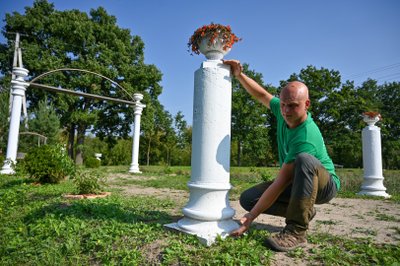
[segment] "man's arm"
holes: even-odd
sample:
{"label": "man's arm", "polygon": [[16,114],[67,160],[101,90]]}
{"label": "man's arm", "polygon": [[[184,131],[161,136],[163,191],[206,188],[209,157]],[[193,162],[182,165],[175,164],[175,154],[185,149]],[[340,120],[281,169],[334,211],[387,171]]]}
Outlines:
{"label": "man's arm", "polygon": [[232,72],[233,74],[250,95],[254,96],[256,99],[268,108],[270,108],[270,102],[271,100],[274,96],[265,90],[265,89],[252,79],[244,74],[242,71],[242,67],[239,61],[237,60],[223,60],[223,63],[231,66]]}
{"label": "man's arm", "polygon": [[233,236],[238,236],[242,234],[248,230],[253,220],[259,215],[271,206],[285,189],[292,182],[294,174],[294,162],[287,164],[283,164],[279,172],[277,177],[274,181],[264,192],[256,204],[249,213],[242,217],[240,221],[242,225],[236,230],[235,230],[229,234]]}

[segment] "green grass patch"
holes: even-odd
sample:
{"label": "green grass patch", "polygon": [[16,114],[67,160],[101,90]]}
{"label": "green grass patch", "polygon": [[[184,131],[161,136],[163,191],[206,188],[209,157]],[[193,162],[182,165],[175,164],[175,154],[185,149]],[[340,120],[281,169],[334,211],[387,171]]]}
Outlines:
{"label": "green grass patch", "polygon": [[171,174],[171,175],[167,175],[159,176],[155,178],[131,179],[127,178],[121,178],[117,180],[114,184],[119,185],[127,185],[131,184],[138,185],[146,187],[163,188],[168,188],[172,189],[188,191],[188,187],[187,184],[191,178],[188,176],[177,175]]}
{"label": "green grass patch", "polygon": [[365,238],[347,239],[342,237],[325,234],[316,234],[308,237],[309,242],[318,246],[307,251],[311,254],[307,258],[314,266],[315,264],[322,265],[397,265],[400,261],[400,247],[395,245],[387,244],[374,244],[371,239]]}
{"label": "green grass patch", "polygon": [[[52,185],[38,185],[29,179],[19,177],[0,175],[0,265],[116,265],[267,265],[272,263],[274,253],[262,245],[269,235],[268,231],[251,228],[247,235],[237,238],[218,239],[211,248],[202,245],[196,237],[167,230],[164,225],[176,221],[176,201],[146,196],[128,196],[115,189],[110,197],[90,200],[67,200],[62,195],[74,193],[76,189],[72,181],[67,181]],[[308,264],[333,265],[395,265],[400,262],[400,251],[398,246],[375,244],[370,238],[360,239],[349,239],[327,235],[308,235],[312,248],[300,248],[287,254],[292,257],[307,260]],[[136,179],[125,178],[115,181],[119,184],[135,184],[160,188],[187,190],[187,183],[190,179],[190,168],[168,167],[158,166],[156,167],[142,167],[143,175],[150,178]],[[277,168],[231,168],[231,182],[234,187],[231,191],[235,198],[246,188],[273,177],[276,173]],[[127,174],[128,167],[103,167],[99,170],[107,175],[119,173]],[[390,221],[397,218],[376,213],[376,219]],[[344,185],[344,191],[353,186]],[[374,232],[364,232],[370,237]],[[356,176],[356,171],[349,171],[352,175]],[[96,170],[85,170],[89,173]]]}
{"label": "green grass patch", "polygon": [[[168,188],[182,190],[187,190],[187,182],[190,181],[190,167],[168,166],[141,166],[142,175],[156,177],[150,180],[132,180],[123,182],[158,188]],[[241,193],[248,188],[264,181],[273,180],[280,169],[276,167],[231,167],[230,172],[230,182],[233,186],[229,193],[232,200],[238,199]],[[341,189],[338,194],[338,197],[347,198],[378,199],[383,199],[379,197],[360,195],[356,194],[361,191],[361,187],[363,180],[363,169],[337,169],[337,173],[341,180]],[[400,203],[400,170],[388,170],[384,172],[384,184],[388,192],[391,196],[390,200],[395,202]],[[105,173],[121,173],[126,174],[128,170],[129,166],[114,166],[110,167],[102,167],[101,170]]]}

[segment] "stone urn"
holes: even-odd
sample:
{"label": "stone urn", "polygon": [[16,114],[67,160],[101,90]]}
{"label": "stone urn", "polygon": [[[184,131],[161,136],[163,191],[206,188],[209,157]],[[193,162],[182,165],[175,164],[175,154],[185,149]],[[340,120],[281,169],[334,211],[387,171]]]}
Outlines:
{"label": "stone urn", "polygon": [[364,112],[363,115],[363,121],[369,126],[374,126],[380,119],[381,121],[381,115],[377,112]]}
{"label": "stone urn", "polygon": [[232,49],[229,47],[223,47],[227,45],[226,44],[222,37],[218,37],[216,38],[210,42],[210,38],[209,37],[201,40],[199,44],[199,51],[209,60],[220,60]]}

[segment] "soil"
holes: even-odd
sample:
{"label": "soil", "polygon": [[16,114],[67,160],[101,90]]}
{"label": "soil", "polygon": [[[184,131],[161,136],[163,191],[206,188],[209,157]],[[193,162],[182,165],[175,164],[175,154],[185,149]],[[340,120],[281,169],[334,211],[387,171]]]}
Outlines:
{"label": "soil", "polygon": [[69,194],[63,195],[64,198],[69,199],[91,199],[107,197],[108,196],[112,194],[109,192],[102,192],[98,194]]}
{"label": "soil", "polygon": [[[364,238],[366,237],[370,238],[376,243],[388,243],[398,245],[400,244],[400,210],[399,205],[389,200],[334,198],[331,202],[321,205],[316,205],[317,213],[309,226],[309,234],[320,233],[326,233],[337,236],[342,236],[349,239],[360,237]],[[189,193],[183,191],[170,189],[161,189],[131,185],[127,185],[119,188],[127,195],[151,195],[162,198],[166,198],[173,200],[177,203],[177,207],[174,211],[174,215],[182,216],[181,210],[189,200]],[[270,232],[277,232],[281,230],[285,224],[284,218],[261,214],[253,223],[253,227],[259,229],[264,229]],[[271,265],[306,265],[306,261],[298,258],[289,257],[286,253],[277,252],[274,256],[274,260]],[[230,201],[230,205],[237,212],[233,218],[237,222],[246,212],[240,205],[238,201]],[[131,176],[133,175],[121,177],[124,178],[147,178],[149,177]],[[153,246],[149,248],[155,252],[160,252],[159,248]],[[159,253],[150,255],[158,258]],[[312,244],[308,244],[308,248],[312,248]]]}

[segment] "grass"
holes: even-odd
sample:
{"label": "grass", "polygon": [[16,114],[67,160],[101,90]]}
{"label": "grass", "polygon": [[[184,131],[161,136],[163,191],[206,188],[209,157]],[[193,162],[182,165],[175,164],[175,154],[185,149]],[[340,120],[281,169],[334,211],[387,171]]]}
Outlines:
{"label": "grass", "polygon": [[[36,185],[33,181],[23,177],[0,175],[0,265],[171,265],[267,265],[272,263],[274,253],[263,246],[264,239],[270,234],[266,231],[253,229],[244,237],[219,240],[211,247],[202,246],[196,237],[166,230],[164,224],[176,222],[176,203],[172,200],[160,199],[149,196],[127,196],[114,189],[110,197],[98,199],[78,201],[65,199],[61,195],[75,192],[75,187],[71,181],[66,181],[56,185]],[[291,258],[306,260],[308,264],[335,265],[398,265],[400,261],[400,247],[388,244],[383,245],[373,243],[369,238],[351,239],[329,235],[313,234],[307,237],[314,247],[310,249],[298,249],[288,253]],[[163,187],[182,190],[187,190],[187,183],[190,178],[190,168],[186,167],[140,167],[144,175],[153,177],[141,180],[125,179],[117,179],[118,184]],[[231,181],[234,186],[231,197],[236,198],[242,190],[259,182],[273,177],[278,169],[272,168],[231,168]],[[343,170],[342,175],[350,179],[344,182],[343,191],[340,196],[345,196],[359,189],[358,169]],[[396,198],[400,192],[391,185],[398,185],[398,181],[390,179],[398,177],[399,171],[388,175],[387,191]],[[126,174],[128,166],[102,167],[100,171],[108,175]],[[393,220],[398,218],[377,213],[375,218],[384,221]]]}
{"label": "grass", "polygon": [[[136,180],[126,181],[128,183],[159,188],[169,188],[181,190],[187,190],[187,183],[190,179],[190,167],[164,166],[142,166],[143,175],[159,177],[151,180]],[[278,172],[280,168],[272,167],[267,168],[263,167],[232,167],[230,172],[231,176],[230,181],[233,187],[230,192],[231,199],[238,199],[241,192],[250,187],[263,181],[272,180]],[[363,182],[363,169],[337,169],[336,171],[341,180],[341,189],[338,194],[338,197],[347,198],[357,198],[380,199],[382,198],[362,195],[357,195]],[[384,178],[384,185],[391,196],[390,200],[400,202],[400,171],[392,170],[387,170],[383,172]],[[127,173],[127,166],[117,166],[115,167],[107,167],[105,173]]]}
{"label": "grass", "polygon": [[213,250],[200,244],[196,237],[190,235],[178,234],[164,229],[163,225],[174,221],[174,217],[168,213],[175,207],[174,202],[150,197],[124,197],[120,195],[114,195],[107,198],[84,201],[73,201],[64,199],[61,195],[75,191],[72,183],[68,181],[57,185],[36,186],[27,179],[4,176],[0,176],[0,194],[1,198],[0,209],[0,265],[68,265],[72,264],[83,265],[99,264],[150,265],[160,261],[154,256],[152,246],[156,243],[162,256],[162,265],[181,264],[189,265],[194,263],[207,264],[237,264],[241,262],[248,264],[265,264],[272,255],[271,251],[266,250],[262,245],[262,234],[255,232],[237,241],[233,239],[218,242]]}
{"label": "grass", "polygon": [[309,242],[313,244],[318,244],[318,248],[310,249],[310,259],[314,264],[329,265],[397,265],[400,261],[400,247],[398,246],[385,244],[379,245],[374,244],[369,238],[343,239],[343,237],[333,236],[326,234],[321,234],[308,237]]}

